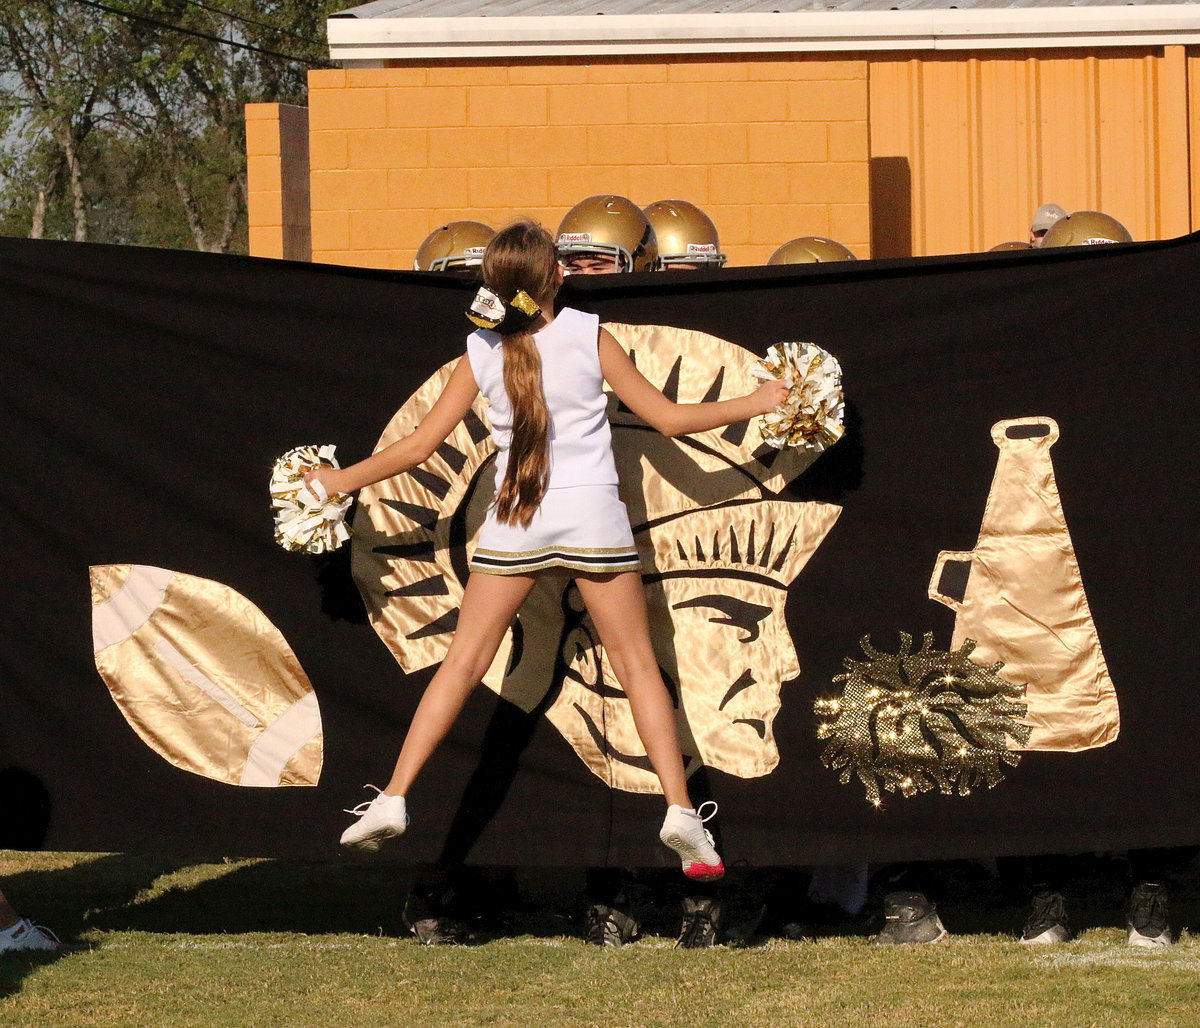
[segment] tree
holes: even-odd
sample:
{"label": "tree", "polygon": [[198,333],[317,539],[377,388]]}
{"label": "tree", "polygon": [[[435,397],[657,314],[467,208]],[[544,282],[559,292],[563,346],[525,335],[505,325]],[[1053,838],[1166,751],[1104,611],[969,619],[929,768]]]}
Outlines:
{"label": "tree", "polygon": [[153,242],[178,239],[181,222],[195,249],[244,252],[246,195],[243,104],[258,101],[303,102],[307,67],[325,62],[324,15],[343,4],[297,0],[43,0],[0,0],[0,65],[13,69],[13,75],[0,76],[0,120],[7,114],[18,127],[3,137],[6,152],[0,155],[0,229],[28,226],[30,236],[61,232],[64,206],[69,205],[74,238]]}
{"label": "tree", "polygon": [[41,236],[50,195],[66,187],[72,203],[74,238],[81,241],[88,238],[87,199],[83,183],[82,148],[101,118],[100,101],[110,84],[99,72],[106,68],[111,72],[102,31],[95,26],[53,17],[48,3],[6,0],[3,9],[3,55],[17,87],[7,91],[0,105],[10,119],[18,121],[17,135],[34,158],[24,170],[35,181],[31,235]]}

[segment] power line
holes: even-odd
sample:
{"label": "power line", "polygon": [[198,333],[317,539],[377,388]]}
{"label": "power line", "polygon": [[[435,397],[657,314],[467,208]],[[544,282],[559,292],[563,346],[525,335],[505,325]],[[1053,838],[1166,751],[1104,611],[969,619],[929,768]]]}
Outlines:
{"label": "power line", "polygon": [[97,0],[74,0],[75,3],[135,21],[224,45],[278,59],[313,65],[320,63],[307,58],[270,50],[250,44],[220,37],[107,5]]}
{"label": "power line", "polygon": [[[231,39],[227,39],[122,9],[112,7],[97,0],[74,0],[77,3],[131,20],[144,23],[201,39],[283,60],[294,61],[311,65],[317,63],[308,58],[282,53]],[[196,6],[203,6],[193,0],[188,0]]]}
{"label": "power line", "polygon": [[324,45],[321,41],[302,36],[276,25],[250,18],[219,8],[210,6],[197,0],[182,0],[186,5],[198,8],[228,18],[233,21],[268,29],[286,36],[298,41],[319,47]]}

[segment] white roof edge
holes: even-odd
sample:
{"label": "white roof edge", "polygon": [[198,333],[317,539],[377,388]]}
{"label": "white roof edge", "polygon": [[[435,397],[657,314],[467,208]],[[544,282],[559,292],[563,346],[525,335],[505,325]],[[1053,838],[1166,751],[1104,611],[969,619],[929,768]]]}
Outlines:
{"label": "white roof edge", "polygon": [[327,20],[331,59],[351,63],[365,60],[494,58],[666,54],[988,49],[1169,45],[1200,43],[1200,5],[1156,5],[1131,6],[779,13],[528,17],[332,18]]}

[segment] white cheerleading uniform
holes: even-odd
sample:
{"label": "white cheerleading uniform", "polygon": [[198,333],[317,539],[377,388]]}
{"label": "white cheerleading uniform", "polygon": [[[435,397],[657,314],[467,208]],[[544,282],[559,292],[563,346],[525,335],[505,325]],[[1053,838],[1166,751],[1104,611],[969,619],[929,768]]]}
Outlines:
{"label": "white cheerleading uniform", "polygon": [[[598,317],[565,307],[550,325],[532,336],[541,358],[543,387],[550,416],[549,443],[550,472],[547,490],[529,526],[500,523],[489,507],[470,565],[470,571],[497,574],[525,574],[551,567],[590,572],[640,570],[626,508],[620,500],[598,352]],[[496,447],[496,490],[503,482],[511,445],[513,414],[504,384],[502,337],[493,331],[477,330],[467,340],[467,355],[477,384],[490,405],[489,418]]]}

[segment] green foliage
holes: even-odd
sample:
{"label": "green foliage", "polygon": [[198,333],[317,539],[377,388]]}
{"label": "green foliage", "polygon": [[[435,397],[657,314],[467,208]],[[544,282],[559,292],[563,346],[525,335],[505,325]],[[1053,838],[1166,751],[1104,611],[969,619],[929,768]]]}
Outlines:
{"label": "green foliage", "polygon": [[77,0],[5,0],[0,5],[0,135],[0,233],[242,252],[246,250],[244,126],[243,105],[250,102],[304,103],[307,69],[326,63],[325,15],[345,4],[296,0],[96,0],[110,12]]}

